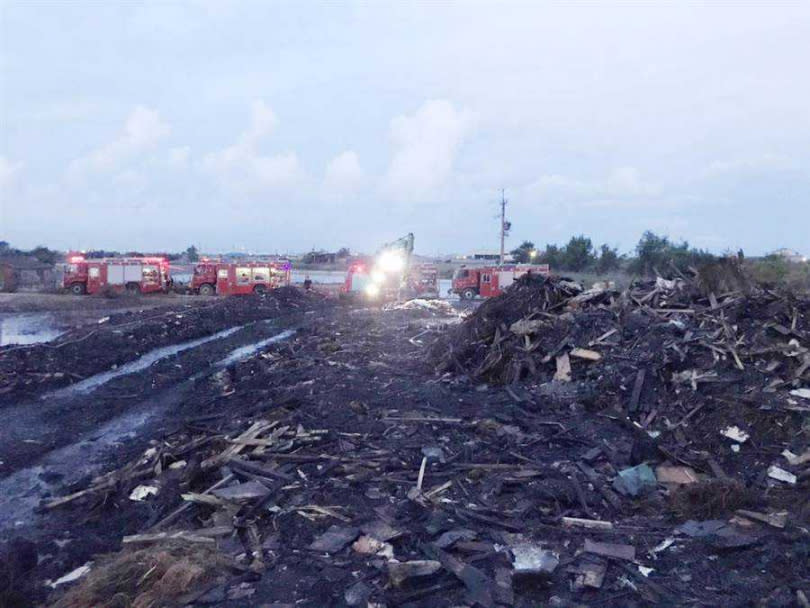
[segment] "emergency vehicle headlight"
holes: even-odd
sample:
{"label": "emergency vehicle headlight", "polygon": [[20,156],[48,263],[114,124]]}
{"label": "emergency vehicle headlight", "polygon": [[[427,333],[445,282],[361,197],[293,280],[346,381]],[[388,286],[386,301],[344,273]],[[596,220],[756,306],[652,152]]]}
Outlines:
{"label": "emergency vehicle headlight", "polygon": [[365,287],[365,292],[367,296],[372,297],[376,297],[380,294],[380,289],[378,285],[374,284],[370,284]]}
{"label": "emergency vehicle headlight", "polygon": [[390,251],[382,253],[379,257],[378,264],[383,271],[388,272],[398,272],[404,270],[405,261],[402,255],[396,252]]}
{"label": "emergency vehicle headlight", "polygon": [[371,273],[371,280],[375,283],[380,284],[378,283],[383,283],[385,280],[385,274],[378,270],[376,270]]}

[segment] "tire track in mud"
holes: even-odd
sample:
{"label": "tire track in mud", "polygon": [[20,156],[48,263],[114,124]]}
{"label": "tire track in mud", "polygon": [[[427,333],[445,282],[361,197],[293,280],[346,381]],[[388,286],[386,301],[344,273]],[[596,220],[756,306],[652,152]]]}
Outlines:
{"label": "tire track in mud", "polygon": [[[112,455],[116,455],[122,444],[151,436],[150,425],[161,426],[171,415],[171,409],[194,397],[196,384],[230,365],[251,357],[267,346],[289,339],[295,334],[294,328],[280,331],[269,322],[264,324],[274,332],[271,336],[238,345],[227,343],[228,349],[224,354],[217,348],[218,358],[204,369],[132,406],[126,411],[84,434],[77,440],[47,452],[33,465],[18,469],[0,480],[0,536],[9,534],[23,527],[37,527],[39,520],[36,510],[41,501],[60,492],[60,488],[68,487],[89,476],[98,474]],[[217,339],[224,340],[247,327],[254,328],[258,323],[221,332],[198,345],[177,345],[177,353],[199,348]],[[93,399],[92,387],[76,392],[75,399]],[[167,354],[154,362],[171,356]]]}

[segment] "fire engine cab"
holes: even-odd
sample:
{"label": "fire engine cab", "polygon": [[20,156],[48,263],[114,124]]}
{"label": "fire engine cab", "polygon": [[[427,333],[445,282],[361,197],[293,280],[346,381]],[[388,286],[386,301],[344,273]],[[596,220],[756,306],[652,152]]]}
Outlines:
{"label": "fire engine cab", "polygon": [[167,291],[171,283],[169,264],[167,259],[160,257],[145,257],[86,259],[81,256],[69,256],[62,281],[62,287],[76,295],[97,293],[104,289],[135,294]]}
{"label": "fire engine cab", "polygon": [[489,267],[475,267],[471,268],[463,267],[457,269],[453,276],[451,292],[459,295],[461,299],[471,300],[478,296],[486,298],[499,295],[518,278],[529,273],[545,276],[550,275],[550,267],[546,264],[541,265],[512,265]]}
{"label": "fire engine cab", "polygon": [[341,288],[341,293],[344,297],[363,296],[368,299],[382,301],[396,299],[398,295],[410,298],[416,297],[427,298],[433,298],[439,296],[438,277],[438,268],[432,264],[417,264],[408,268],[403,281],[398,273],[386,273],[364,261],[358,261],[349,266],[344,283]]}
{"label": "fire engine cab", "polygon": [[215,261],[203,261],[195,266],[190,286],[192,290],[202,295],[242,295],[254,293],[259,294],[278,287],[289,285],[291,280],[291,265],[288,260],[269,262],[249,262],[231,263]]}
{"label": "fire engine cab", "polygon": [[409,270],[406,280],[408,295],[413,297],[430,298],[439,298],[438,269],[436,265],[426,263],[412,265]]}

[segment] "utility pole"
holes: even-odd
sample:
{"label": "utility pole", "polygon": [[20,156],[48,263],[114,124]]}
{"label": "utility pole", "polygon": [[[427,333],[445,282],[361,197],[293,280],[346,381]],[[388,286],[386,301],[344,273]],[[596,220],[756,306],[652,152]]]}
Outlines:
{"label": "utility pole", "polygon": [[500,230],[500,265],[503,266],[505,259],[505,235],[507,230],[507,226],[505,214],[505,210],[507,202],[504,189],[502,187],[502,198],[500,203],[501,207]]}

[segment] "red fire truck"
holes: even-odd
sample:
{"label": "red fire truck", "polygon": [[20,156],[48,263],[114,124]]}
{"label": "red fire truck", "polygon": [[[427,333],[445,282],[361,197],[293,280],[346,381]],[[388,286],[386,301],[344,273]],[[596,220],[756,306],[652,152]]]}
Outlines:
{"label": "red fire truck", "polygon": [[167,291],[171,283],[169,264],[167,259],[160,257],[143,257],[86,259],[82,256],[69,256],[62,281],[62,287],[77,295],[85,294],[93,294],[106,289],[134,294]]}
{"label": "red fire truck", "polygon": [[541,265],[510,265],[490,267],[462,267],[456,270],[453,277],[451,292],[458,294],[463,299],[471,300],[478,296],[486,298],[499,295],[518,278],[528,273],[545,276],[550,275],[550,267],[546,264]]}
{"label": "red fire truck", "polygon": [[192,290],[202,295],[242,295],[254,293],[264,293],[269,290],[279,287],[289,285],[291,281],[291,264],[288,260],[274,261],[229,263],[225,262],[207,260],[199,263],[195,266],[190,286]]}
{"label": "red fire truck", "polygon": [[438,277],[438,268],[432,264],[417,264],[410,267],[405,278],[401,280],[402,272],[386,273],[365,261],[361,261],[350,264],[340,294],[350,297],[357,295],[362,295],[374,300],[389,300],[396,299],[398,295],[410,298],[414,297],[431,298],[439,296]]}
{"label": "red fire truck", "polygon": [[425,263],[412,265],[406,278],[407,290],[412,297],[431,298],[439,298],[438,267],[433,264]]}

